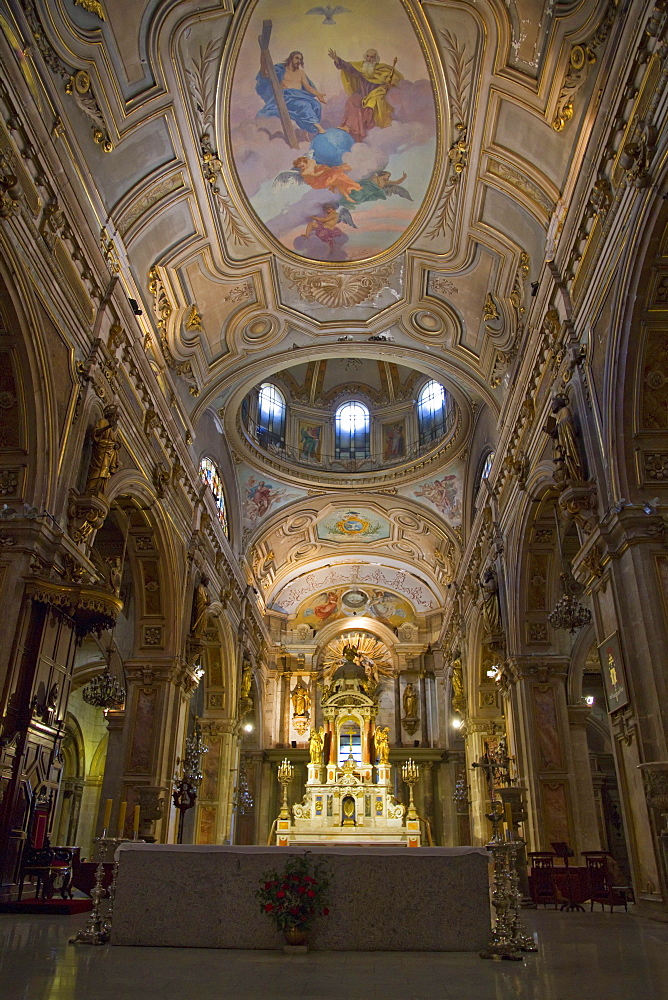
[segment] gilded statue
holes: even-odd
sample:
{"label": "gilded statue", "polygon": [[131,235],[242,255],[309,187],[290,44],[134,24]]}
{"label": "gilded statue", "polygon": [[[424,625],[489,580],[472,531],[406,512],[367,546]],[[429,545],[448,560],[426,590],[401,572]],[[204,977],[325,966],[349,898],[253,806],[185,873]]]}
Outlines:
{"label": "gilded statue", "polygon": [[494,635],[502,632],[502,627],[500,609],[498,581],[494,568],[490,566],[485,571],[481,579],[480,587],[483,600],[482,614],[485,630],[488,635]]}
{"label": "gilded statue", "polygon": [[553,459],[555,463],[555,477],[559,480],[566,480],[580,482],[584,480],[584,474],[577,441],[577,434],[573,416],[566,397],[562,395],[556,395],[552,402],[552,412],[543,429],[553,440]]}
{"label": "gilded statue", "polygon": [[310,764],[322,764],[322,755],[324,743],[323,734],[323,729],[320,730],[312,729],[310,733],[309,743],[310,757]]}
{"label": "gilded statue", "polygon": [[191,635],[200,636],[204,629],[206,622],[206,613],[210,603],[210,599],[208,589],[209,580],[207,576],[203,575],[194,590],[193,599]]}
{"label": "gilded statue", "polygon": [[294,688],[291,695],[293,707],[293,716],[308,716],[311,704],[311,699],[307,688],[300,682]]}
{"label": "gilded statue", "polygon": [[406,686],[403,693],[403,701],[404,715],[408,718],[413,718],[417,717],[417,694],[414,686],[410,681]]}
{"label": "gilded statue", "polygon": [[458,653],[452,660],[451,680],[452,692],[452,705],[454,710],[464,715],[466,708],[466,698],[464,690],[464,683],[461,657]]}
{"label": "gilded statue", "polygon": [[120,442],[118,430],[118,408],[113,404],[109,404],[104,408],[103,415],[96,423],[92,432],[93,449],[88,471],[85,489],[86,494],[96,496],[104,494],[107,481],[117,470],[119,466],[118,452],[120,448]]}
{"label": "gilded statue", "polygon": [[240,692],[241,699],[246,699],[250,698],[253,677],[251,658],[244,654]]}
{"label": "gilded statue", "polygon": [[385,764],[389,762],[389,727],[376,727],[374,734],[374,742],[377,758],[379,763]]}

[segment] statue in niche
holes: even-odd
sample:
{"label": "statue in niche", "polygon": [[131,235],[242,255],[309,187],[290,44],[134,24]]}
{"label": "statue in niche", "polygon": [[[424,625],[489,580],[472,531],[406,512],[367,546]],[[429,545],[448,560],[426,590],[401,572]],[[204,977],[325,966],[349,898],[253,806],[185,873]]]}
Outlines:
{"label": "statue in niche", "polygon": [[496,635],[502,632],[502,627],[500,611],[499,592],[497,575],[494,568],[490,566],[485,571],[481,579],[480,588],[483,600],[482,614],[485,630],[488,635]]}
{"label": "statue in niche", "polygon": [[293,716],[302,717],[308,716],[311,704],[311,699],[308,690],[304,684],[300,681],[293,690],[291,695],[293,707]]}
{"label": "statue in niche", "polygon": [[86,480],[85,493],[92,496],[103,496],[108,479],[117,471],[119,465],[118,452],[120,448],[120,442],[118,430],[118,409],[113,403],[104,408],[103,415],[94,426],[92,433],[93,449]]}
{"label": "statue in niche", "polygon": [[417,717],[417,694],[414,686],[412,682],[408,682],[403,693],[403,703],[404,715],[408,718],[413,718]]}
{"label": "statue in niche", "polygon": [[201,636],[205,627],[207,610],[210,604],[210,599],[208,589],[209,580],[207,576],[203,575],[194,590],[193,599],[191,634],[197,637]]}
{"label": "statue in niche", "polygon": [[381,765],[389,762],[389,727],[376,727],[374,734],[374,744],[378,761]]}
{"label": "statue in niche", "polygon": [[452,703],[453,709],[463,716],[466,711],[466,698],[464,690],[463,671],[462,666],[461,655],[458,650],[452,661],[451,679],[452,693]]}
{"label": "statue in niche", "polygon": [[122,576],[122,562],[121,557],[107,557],[106,562],[109,567],[108,575],[109,577],[109,583],[112,591],[116,596],[120,595]]}
{"label": "statue in niche", "polygon": [[240,692],[240,699],[250,699],[250,697],[252,686],[252,664],[250,658],[246,652],[243,659],[242,676]]}
{"label": "statue in niche", "polygon": [[582,482],[584,477],[577,439],[577,433],[572,413],[568,404],[568,399],[563,395],[556,395],[552,401],[552,411],[543,429],[553,439],[553,460],[555,464],[555,477],[559,482],[568,481]]}
{"label": "statue in niche", "polygon": [[310,759],[310,763],[318,765],[322,763],[322,754],[324,743],[322,727],[321,730],[312,729],[310,735],[309,741]]}

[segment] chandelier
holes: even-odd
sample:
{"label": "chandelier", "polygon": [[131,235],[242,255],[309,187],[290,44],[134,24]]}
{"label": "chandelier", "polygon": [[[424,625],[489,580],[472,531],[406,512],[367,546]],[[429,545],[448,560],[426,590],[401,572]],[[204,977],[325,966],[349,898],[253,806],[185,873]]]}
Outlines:
{"label": "chandelier", "polygon": [[93,706],[105,710],[118,708],[125,703],[126,692],[123,687],[111,673],[108,664],[101,673],[93,677],[89,683],[83,688],[82,695],[84,701]]}
{"label": "chandelier", "polygon": [[579,603],[576,597],[565,593],[548,616],[548,621],[553,628],[568,631],[572,634],[589,624],[592,618],[592,614],[590,610]]}

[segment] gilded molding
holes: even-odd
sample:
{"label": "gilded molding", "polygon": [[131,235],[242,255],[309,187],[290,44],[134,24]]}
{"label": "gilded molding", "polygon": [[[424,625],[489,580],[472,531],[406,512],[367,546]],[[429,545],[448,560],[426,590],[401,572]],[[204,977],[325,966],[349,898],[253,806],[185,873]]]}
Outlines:
{"label": "gilded molding", "polygon": [[457,38],[448,30],[441,30],[439,34],[443,49],[443,68],[455,131],[448,153],[451,169],[442,194],[431,228],[427,230],[426,237],[431,240],[445,236],[446,232],[453,227],[457,200],[460,189],[460,178],[468,163],[469,144],[467,138],[471,100],[473,56],[468,54],[466,45],[458,42]]}
{"label": "gilded molding", "polygon": [[44,30],[37,9],[35,0],[21,0],[21,5],[38,48],[47,66],[65,82],[65,92],[72,97],[76,105],[88,119],[91,125],[94,142],[99,145],[104,152],[111,152],[113,146],[104,117],[95,96],[90,75],[87,70],[68,67],[53,48]]}
{"label": "gilded molding", "polygon": [[190,361],[179,362],[174,356],[169,346],[167,335],[167,326],[174,310],[173,306],[168,297],[166,289],[156,266],[150,269],[148,276],[148,289],[153,297],[153,302],[154,313],[159,332],[161,348],[168,368],[184,379],[188,385],[190,394],[195,397],[199,396],[200,389]]}
{"label": "gilded molding", "polygon": [[570,52],[568,66],[561,85],[551,128],[560,133],[574,116],[574,99],[585,83],[589,73],[589,67],[596,62],[596,50],[605,42],[615,18],[618,7],[618,0],[609,0],[604,14],[597,28],[584,42],[573,45]]}
{"label": "gilded molding", "polygon": [[504,181],[525,195],[550,218],[555,207],[553,202],[540,187],[515,168],[495,159],[490,159],[488,166],[488,173]]}
{"label": "gilded molding", "polygon": [[74,0],[74,6],[80,6],[87,11],[96,15],[100,20],[105,21],[106,19],[105,13],[102,4],[99,0]]}
{"label": "gilded molding", "polygon": [[123,607],[123,603],[119,597],[98,589],[37,579],[29,581],[26,585],[26,593],[32,600],[60,610],[67,614],[74,622],[77,637],[81,639],[91,633],[113,628],[119,613]]}
{"label": "gilded molding", "polygon": [[371,299],[385,288],[394,271],[394,263],[388,263],[377,266],[373,271],[349,273],[328,273],[284,265],[283,272],[293,288],[296,289],[302,300],[308,303],[315,303],[332,308],[342,308],[358,305]]}

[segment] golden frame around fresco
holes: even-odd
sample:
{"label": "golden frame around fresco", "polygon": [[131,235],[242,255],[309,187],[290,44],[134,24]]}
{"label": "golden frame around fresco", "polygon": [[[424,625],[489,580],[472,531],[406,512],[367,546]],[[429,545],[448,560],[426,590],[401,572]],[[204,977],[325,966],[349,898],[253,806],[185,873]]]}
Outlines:
{"label": "golden frame around fresco", "polygon": [[234,193],[236,204],[249,231],[262,243],[269,244],[279,259],[301,267],[334,270],[361,270],[394,260],[412,244],[433,213],[449,164],[445,151],[446,138],[451,132],[449,104],[446,90],[436,71],[436,42],[422,11],[416,11],[411,0],[396,0],[409,20],[426,65],[434,102],[436,139],[433,168],[428,186],[415,217],[397,240],[381,252],[362,259],[346,261],[317,260],[301,256],[280,242],[257,215],[250,203],[236,166],[230,137],[232,94],[238,59],[252,16],[261,0],[246,0],[232,36],[226,44],[221,63],[216,105],[216,136],[217,148],[224,149],[222,172],[227,188]]}

